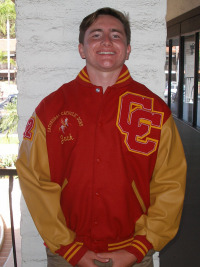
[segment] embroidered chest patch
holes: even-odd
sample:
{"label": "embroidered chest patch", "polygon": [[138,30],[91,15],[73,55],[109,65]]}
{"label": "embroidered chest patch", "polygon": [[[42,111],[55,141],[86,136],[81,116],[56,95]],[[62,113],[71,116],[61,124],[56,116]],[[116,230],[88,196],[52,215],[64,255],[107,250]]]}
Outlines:
{"label": "embroidered chest patch", "polygon": [[47,127],[47,133],[51,133],[55,134],[59,136],[60,142],[62,145],[66,142],[68,142],[72,141],[76,139],[77,132],[77,128],[83,126],[83,122],[79,115],[76,113],[72,111],[66,110],[67,111],[63,111],[51,118]]}

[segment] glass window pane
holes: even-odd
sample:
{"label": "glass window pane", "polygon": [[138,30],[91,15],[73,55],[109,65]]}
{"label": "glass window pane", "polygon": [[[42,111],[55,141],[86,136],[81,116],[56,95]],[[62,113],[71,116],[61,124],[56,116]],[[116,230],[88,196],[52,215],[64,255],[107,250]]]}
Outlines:
{"label": "glass window pane", "polygon": [[167,39],[166,48],[166,54],[165,69],[165,87],[164,96],[164,100],[167,104],[168,88],[168,80],[169,64],[169,42]]}
{"label": "glass window pane", "polygon": [[[199,63],[198,78],[198,96],[197,111],[197,125],[200,129],[200,61]],[[200,60],[200,40],[199,41],[199,62]],[[200,37],[198,38],[200,39]]]}
{"label": "glass window pane", "polygon": [[172,74],[171,91],[171,110],[173,114],[177,116],[178,114],[178,91],[179,73],[179,39],[174,39],[172,42]]}
{"label": "glass window pane", "polygon": [[[179,69],[179,39],[173,39],[172,42],[172,62],[171,81],[171,110],[173,114],[177,116],[178,114],[178,89]],[[167,104],[168,102],[168,83],[169,59],[169,45],[167,42],[166,53],[166,62],[165,69],[166,79],[166,83],[164,95],[164,99]]]}
{"label": "glass window pane", "polygon": [[195,37],[196,36],[193,35],[185,37],[184,52],[184,75],[183,94],[183,120],[184,120],[192,124],[193,118],[193,109],[194,89],[194,68],[195,48]]}

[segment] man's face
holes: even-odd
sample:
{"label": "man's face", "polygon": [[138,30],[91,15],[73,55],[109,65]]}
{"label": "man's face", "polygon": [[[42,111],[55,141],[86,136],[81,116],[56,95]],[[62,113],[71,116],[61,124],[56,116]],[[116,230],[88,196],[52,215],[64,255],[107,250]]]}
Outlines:
{"label": "man's face", "polygon": [[116,71],[121,69],[124,63],[128,58],[131,51],[130,45],[127,45],[127,40],[123,25],[118,19],[112,16],[108,15],[100,15],[93,24],[89,27],[85,33],[84,42],[83,44],[79,44],[79,52],[82,58],[86,59],[86,63],[88,70],[93,71],[101,71],[105,72],[112,71]]}

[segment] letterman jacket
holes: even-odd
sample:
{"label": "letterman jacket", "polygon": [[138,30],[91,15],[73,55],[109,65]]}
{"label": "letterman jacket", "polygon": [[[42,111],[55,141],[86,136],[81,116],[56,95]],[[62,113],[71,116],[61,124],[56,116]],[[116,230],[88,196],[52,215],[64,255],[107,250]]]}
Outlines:
{"label": "letterman jacket", "polygon": [[162,100],[143,85],[138,83],[132,79],[125,64],[116,84],[108,88],[104,94],[102,88],[91,84],[85,67],[79,74],[76,79],[66,84],[42,100],[29,120],[25,130],[16,165],[23,194],[31,215],[42,238],[51,251],[60,255],[74,266],[88,249],[96,252],[111,252],[120,249],[124,249],[135,255],[140,263],[150,248],[159,251],[175,236],[179,225],[184,197],[186,169],[186,163],[182,144],[169,109]]}

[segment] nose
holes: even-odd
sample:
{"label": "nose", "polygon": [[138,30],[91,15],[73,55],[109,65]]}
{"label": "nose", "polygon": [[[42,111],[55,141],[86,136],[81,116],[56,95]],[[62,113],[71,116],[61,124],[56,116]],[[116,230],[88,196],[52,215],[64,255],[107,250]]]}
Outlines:
{"label": "nose", "polygon": [[109,35],[104,35],[102,40],[102,44],[106,46],[111,46],[112,45],[112,41]]}

